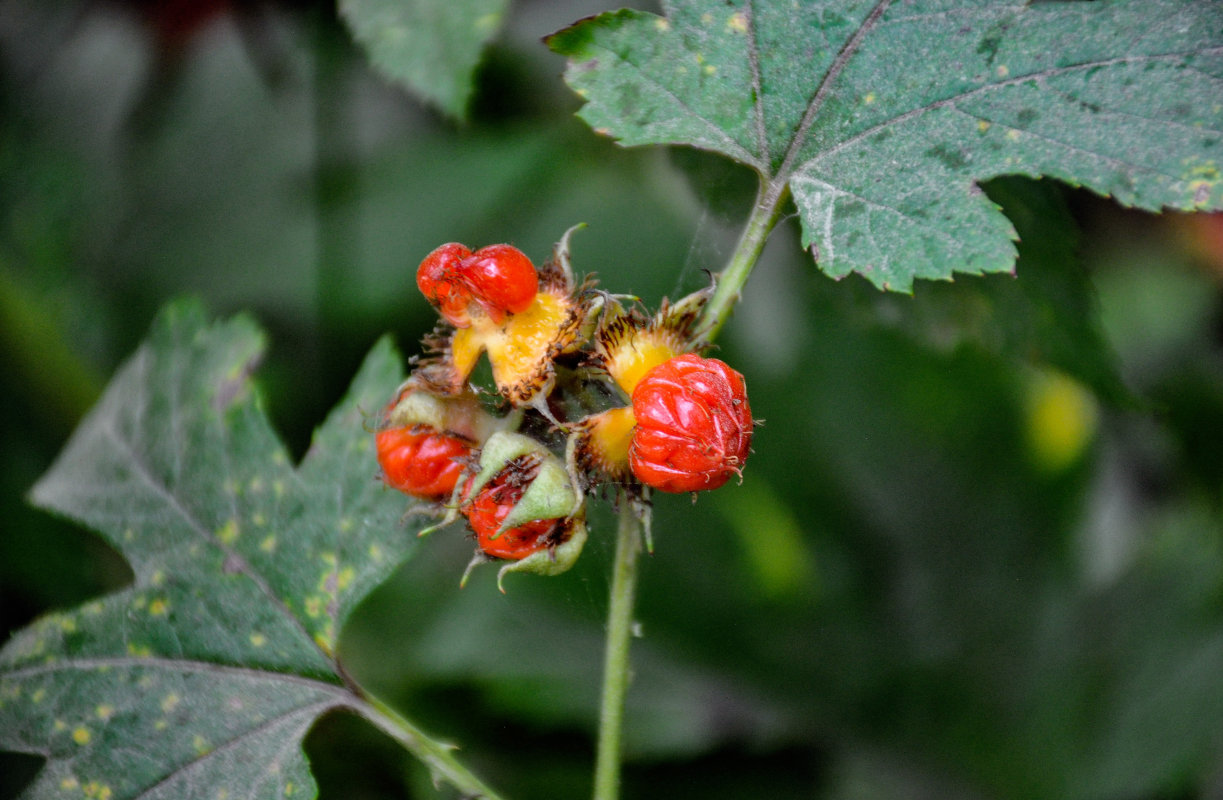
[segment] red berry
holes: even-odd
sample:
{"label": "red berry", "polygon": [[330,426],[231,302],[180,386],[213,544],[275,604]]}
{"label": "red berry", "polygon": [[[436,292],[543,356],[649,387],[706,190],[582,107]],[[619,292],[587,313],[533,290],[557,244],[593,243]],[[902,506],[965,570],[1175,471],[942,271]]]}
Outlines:
{"label": "red berry", "polygon": [[718,488],[741,469],[750,450],[753,427],[743,376],[719,360],[685,354],[670,359],[648,371],[633,390],[632,407],[637,421],[629,451],[630,468],[639,481],[663,491],[682,493]]}
{"label": "red berry", "polygon": [[443,317],[458,327],[465,327],[470,324],[467,312],[471,297],[461,278],[463,260],[471,256],[471,251],[460,243],[448,243],[437,248],[426,257],[418,267],[417,276],[418,287],[427,300],[440,312]]}
{"label": "red berry", "polygon": [[553,535],[562,519],[534,520],[496,535],[502,523],[521,498],[534,475],[526,472],[520,458],[511,462],[463,506],[463,511],[476,535],[479,547],[487,556],[509,560],[521,560],[554,544]]}
{"label": "red berry", "polygon": [[376,451],[386,484],[409,495],[426,500],[441,502],[450,498],[463,468],[461,460],[469,456],[472,449],[472,443],[462,437],[437,432],[425,426],[411,426],[381,430],[376,435]]}
{"label": "red berry", "polygon": [[462,329],[472,324],[471,304],[475,303],[494,323],[502,323],[506,313],[520,313],[528,309],[538,291],[538,275],[530,259],[517,248],[505,244],[491,245],[472,252],[461,243],[448,243],[437,248],[422,261],[416,274],[419,290],[448,322]]}

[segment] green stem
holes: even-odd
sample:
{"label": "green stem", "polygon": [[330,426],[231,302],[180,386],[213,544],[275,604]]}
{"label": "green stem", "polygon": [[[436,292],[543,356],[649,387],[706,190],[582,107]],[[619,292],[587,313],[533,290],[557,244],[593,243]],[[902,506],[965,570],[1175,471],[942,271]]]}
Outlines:
{"label": "green stem", "polygon": [[[621,511],[608,617],[603,691],[593,800],[616,800],[619,794],[621,742],[625,698],[629,682],[629,649],[632,633],[638,557],[642,548],[641,526],[632,504],[625,503]],[[712,342],[726,321],[780,216],[781,210],[789,195],[787,183],[783,180],[762,183],[751,215],[730,260],[718,278],[714,293],[703,310],[700,328],[704,344]]]}
{"label": "green stem", "polygon": [[734,305],[740,297],[741,290],[762,252],[768,236],[777,223],[789,191],[787,181],[776,180],[762,183],[754,207],[730,260],[718,277],[714,293],[703,310],[701,323],[698,327],[704,344],[711,343],[727,320]]}
{"label": "green stem", "polygon": [[632,503],[624,502],[620,512],[617,544],[608,615],[603,692],[594,791],[594,800],[614,800],[618,796],[620,772],[621,739],[625,697],[629,682],[629,650],[632,634],[638,557],[642,549],[641,528]]}
{"label": "green stem", "polygon": [[432,738],[379,699],[366,694],[365,699],[353,701],[351,707],[402,745],[429,768],[435,781],[444,780],[456,788],[467,798],[480,798],[484,800],[501,800],[499,796],[458,761],[453,754],[455,747]]}

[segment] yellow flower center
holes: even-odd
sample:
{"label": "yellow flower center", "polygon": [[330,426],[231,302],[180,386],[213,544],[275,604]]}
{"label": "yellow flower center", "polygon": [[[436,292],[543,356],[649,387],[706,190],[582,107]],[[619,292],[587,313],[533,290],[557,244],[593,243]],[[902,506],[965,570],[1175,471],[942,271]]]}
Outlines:
{"label": "yellow flower center", "polygon": [[629,458],[629,451],[636,420],[631,406],[607,410],[591,420],[589,436],[591,455],[606,472],[614,474],[627,467]]}
{"label": "yellow flower center", "polygon": [[456,330],[451,341],[451,359],[460,381],[465,381],[473,369],[482,351],[487,351],[495,380],[499,390],[508,396],[530,394],[523,384],[540,378],[540,373],[546,371],[551,348],[559,343],[570,313],[570,299],[545,292],[539,292],[528,309],[520,313],[508,315],[500,325],[491,322],[488,317],[474,318],[472,327]]}
{"label": "yellow flower center", "polygon": [[648,371],[681,353],[672,336],[667,330],[642,330],[621,339],[615,343],[608,353],[606,361],[608,372],[616,383],[630,396],[635,387]]}

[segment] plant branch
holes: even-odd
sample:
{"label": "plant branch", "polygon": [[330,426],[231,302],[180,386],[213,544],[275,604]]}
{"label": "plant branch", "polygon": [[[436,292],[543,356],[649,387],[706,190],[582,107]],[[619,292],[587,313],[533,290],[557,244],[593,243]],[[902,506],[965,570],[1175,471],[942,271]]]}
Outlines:
{"label": "plant branch", "polygon": [[733,253],[725,268],[718,276],[715,291],[703,310],[700,323],[697,327],[703,344],[710,344],[727,320],[735,303],[739,300],[742,288],[756,263],[789,195],[788,182],[782,178],[762,183],[751,214]]}
{"label": "plant branch", "polygon": [[620,512],[616,553],[608,614],[604,677],[594,792],[594,800],[614,800],[618,795],[620,774],[621,740],[625,698],[629,682],[629,651],[632,635],[638,557],[642,549],[641,526],[633,503],[623,502]]}
{"label": "plant branch", "polygon": [[454,755],[455,746],[438,741],[422,731],[379,699],[366,695],[364,699],[351,701],[349,705],[355,711],[363,716],[398,742],[414,756],[428,767],[435,781],[445,781],[455,787],[467,798],[479,798],[483,800],[502,800],[499,796],[458,761]]}

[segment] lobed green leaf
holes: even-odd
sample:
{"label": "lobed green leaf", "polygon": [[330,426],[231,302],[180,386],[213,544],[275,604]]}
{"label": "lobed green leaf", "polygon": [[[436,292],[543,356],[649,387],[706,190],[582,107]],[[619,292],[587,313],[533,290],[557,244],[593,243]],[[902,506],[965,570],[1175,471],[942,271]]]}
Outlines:
{"label": "lobed green leaf", "polygon": [[134,585],[75,609],[46,616],[20,632],[0,651],[0,748],[42,755],[48,759],[26,797],[166,798],[314,796],[314,785],[300,747],[301,738],[320,713],[357,702],[335,655],[337,633],[357,603],[409,553],[413,539],[399,522],[403,501],[376,482],[372,438],[363,429],[365,411],[380,407],[401,377],[401,365],[386,340],[374,347],[345,398],[318,431],[301,465],[295,469],[263,413],[249,376],[263,349],[263,336],[245,317],[209,325],[197,303],[171,304],[31,494],[35,504],[93,528],[126,557],[135,573]]}
{"label": "lobed green leaf", "polygon": [[977,184],[1000,175],[1050,176],[1112,196],[1125,205],[1186,210],[1223,208],[1223,177],[1219,163],[1223,125],[1223,6],[1210,0],[1115,0],[1021,3],[1010,0],[821,0],[799,3],[780,0],[679,0],[664,4],[665,16],[623,10],[584,21],[549,38],[552,49],[570,58],[565,79],[586,102],[579,115],[593,127],[627,145],[679,143],[717,152],[753,167],[773,194],[788,188],[799,211],[805,245],[828,275],[862,274],[880,288],[908,291],[915,278],[949,279],[953,273],[1009,272],[1015,263],[1014,229]]}

